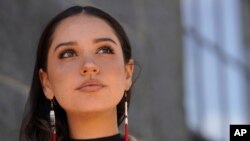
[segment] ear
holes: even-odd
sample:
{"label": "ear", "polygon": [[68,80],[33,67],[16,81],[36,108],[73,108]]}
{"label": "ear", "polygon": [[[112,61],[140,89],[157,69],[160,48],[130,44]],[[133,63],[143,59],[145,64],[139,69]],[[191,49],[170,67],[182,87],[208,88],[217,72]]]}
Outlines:
{"label": "ear", "polygon": [[125,85],[125,89],[128,90],[129,90],[132,84],[132,79],[134,68],[134,61],[135,60],[131,59],[129,61],[125,66],[126,80]]}
{"label": "ear", "polygon": [[54,94],[51,87],[50,82],[48,78],[48,76],[47,72],[43,71],[43,69],[39,69],[39,76],[41,84],[43,88],[43,91],[47,99],[52,100],[54,96]]}

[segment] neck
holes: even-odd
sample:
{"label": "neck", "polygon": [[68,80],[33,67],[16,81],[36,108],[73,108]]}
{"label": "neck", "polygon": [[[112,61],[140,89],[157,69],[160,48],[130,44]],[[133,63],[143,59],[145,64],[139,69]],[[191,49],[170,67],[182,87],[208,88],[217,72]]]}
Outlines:
{"label": "neck", "polygon": [[76,139],[86,139],[97,138],[101,137],[110,136],[118,133],[116,109],[113,109],[108,111],[95,113],[89,113],[81,115],[78,114],[68,113],[67,114],[68,121],[70,134],[71,138]]}

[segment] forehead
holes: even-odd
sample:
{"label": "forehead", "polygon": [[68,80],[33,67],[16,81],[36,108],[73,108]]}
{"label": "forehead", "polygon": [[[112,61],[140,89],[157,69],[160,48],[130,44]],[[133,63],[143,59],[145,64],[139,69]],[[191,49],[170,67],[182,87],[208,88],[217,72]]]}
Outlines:
{"label": "forehead", "polygon": [[104,20],[97,17],[81,13],[82,14],[75,15],[67,18],[60,22],[59,24],[56,28],[52,38],[52,47],[54,42],[55,43],[56,43],[64,41],[69,41],[73,40],[76,41],[80,40],[84,40],[86,41],[96,39],[94,38],[107,37],[111,38],[114,40],[118,43],[119,43],[119,41],[113,29]]}

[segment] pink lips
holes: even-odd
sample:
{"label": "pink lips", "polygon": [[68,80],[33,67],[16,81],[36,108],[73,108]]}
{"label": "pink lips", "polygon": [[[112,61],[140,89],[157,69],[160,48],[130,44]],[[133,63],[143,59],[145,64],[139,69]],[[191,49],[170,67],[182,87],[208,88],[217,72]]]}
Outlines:
{"label": "pink lips", "polygon": [[104,87],[106,86],[104,85],[98,81],[96,80],[88,80],[83,83],[77,88],[76,89],[83,92],[94,92],[99,90],[103,88]]}

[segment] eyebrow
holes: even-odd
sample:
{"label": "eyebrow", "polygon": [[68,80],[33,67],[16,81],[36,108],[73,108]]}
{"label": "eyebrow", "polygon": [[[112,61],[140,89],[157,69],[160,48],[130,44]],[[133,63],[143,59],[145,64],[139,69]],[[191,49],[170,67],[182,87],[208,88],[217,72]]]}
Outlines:
{"label": "eyebrow", "polygon": [[117,43],[113,40],[110,38],[98,38],[94,40],[94,43],[105,42],[106,41],[111,42],[117,45]]}
{"label": "eyebrow", "polygon": [[[59,47],[64,46],[75,46],[79,44],[75,41],[68,41],[70,42],[66,42],[60,43],[56,46],[54,51],[56,51]],[[117,45],[117,43],[113,40],[110,38],[97,38],[96,40],[95,38],[93,42],[95,43],[104,42],[108,42],[106,41],[111,42]]]}
{"label": "eyebrow", "polygon": [[73,46],[77,45],[77,42],[75,41],[68,41],[70,42],[65,42],[61,43],[56,46],[54,51],[57,51],[55,50],[62,46]]}

